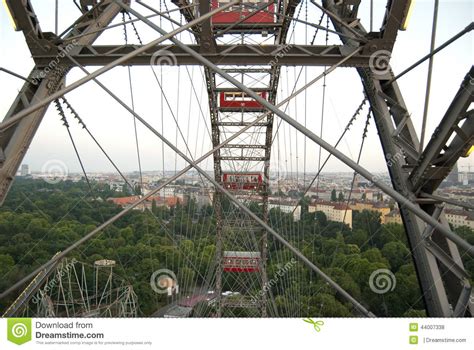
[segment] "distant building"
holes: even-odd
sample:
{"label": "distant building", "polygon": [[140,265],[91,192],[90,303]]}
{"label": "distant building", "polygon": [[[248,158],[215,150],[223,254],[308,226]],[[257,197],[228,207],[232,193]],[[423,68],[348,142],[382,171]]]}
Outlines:
{"label": "distant building", "polygon": [[472,228],[470,229],[474,229],[474,213],[462,210],[452,209],[445,209],[445,215],[447,220],[452,226],[456,228],[462,226],[466,226]]}
{"label": "distant building", "polygon": [[[183,203],[182,199],[178,197],[166,197],[166,198],[158,196],[152,196],[147,198],[145,202],[135,207],[134,209],[139,210],[143,210],[146,208],[151,208],[154,200],[157,206],[165,206],[169,208],[176,206],[179,203]],[[140,196],[129,196],[127,197],[108,198],[108,201],[112,202],[119,206],[123,208],[127,208],[140,199]]]}
{"label": "distant building", "polygon": [[195,187],[197,188],[190,188],[186,190],[186,194],[190,197],[188,198],[195,200],[196,204],[200,207],[208,205],[212,205],[212,195],[211,191],[207,188]]}
{"label": "distant building", "polygon": [[173,197],[177,194],[176,193],[177,190],[175,186],[168,185],[159,190],[159,196],[164,198]]}
{"label": "distant building", "polygon": [[385,216],[390,213],[391,210],[389,206],[384,203],[378,202],[355,201],[354,201],[350,203],[350,206],[353,211],[354,210],[361,211],[365,210],[378,212],[380,213],[381,221],[382,224],[386,223],[385,220]]}
{"label": "distant building", "polygon": [[293,213],[293,221],[299,221],[301,218],[301,207],[302,206],[298,205],[298,201],[290,200],[273,199],[269,199],[268,206],[269,210],[273,208],[279,208],[282,212],[287,213]]}
{"label": "distant building", "polygon": [[20,176],[25,177],[29,175],[29,166],[26,164],[22,164],[20,170]]}
{"label": "distant building", "polygon": [[309,189],[307,193],[307,196],[314,198],[320,199],[321,200],[325,200],[329,201],[331,198],[331,190],[322,189],[318,189],[315,187],[313,187]]}
{"label": "distant building", "polygon": [[328,220],[338,222],[343,222],[352,228],[352,209],[344,203],[337,202],[319,201],[313,201],[308,207],[308,212],[315,212],[319,211],[323,212],[326,216]]}
{"label": "distant building", "polygon": [[383,220],[385,224],[394,223],[398,224],[402,224],[402,219],[400,215],[400,213],[398,209],[395,209],[391,211],[386,215],[384,216],[384,220]]}
{"label": "distant building", "polygon": [[344,196],[345,198],[349,198],[349,194],[350,194],[350,198],[356,200],[360,200],[373,201],[374,199],[375,191],[362,188],[360,189],[356,188],[351,191],[344,191]]}
{"label": "distant building", "polygon": [[[129,196],[127,197],[122,197],[112,198],[108,198],[107,200],[123,208],[126,208],[130,206],[135,202],[141,198],[138,196]],[[140,208],[138,206],[137,209],[143,209],[143,205],[141,205]]]}
{"label": "distant building", "polygon": [[458,167],[457,163],[456,163],[451,171],[448,176],[447,175],[446,181],[450,182],[454,184],[457,184],[459,181],[459,174]]}

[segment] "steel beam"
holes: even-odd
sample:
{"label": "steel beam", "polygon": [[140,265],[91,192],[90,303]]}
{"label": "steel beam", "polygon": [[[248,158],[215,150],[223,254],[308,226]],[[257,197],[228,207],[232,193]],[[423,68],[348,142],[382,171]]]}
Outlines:
{"label": "steel beam", "polygon": [[[214,71],[232,84],[240,89],[265,107],[271,112],[276,114],[286,122],[301,132],[320,146],[367,179],[371,180],[374,185],[399,202],[401,206],[405,208],[427,223],[435,227],[444,235],[465,248],[468,253],[474,255],[474,247],[455,234],[449,229],[439,224],[433,217],[422,210],[407,198],[388,185],[379,180],[369,171],[355,162],[340,151],[335,148],[298,122],[279,109],[268,101],[264,99],[240,82],[209,61],[203,56],[191,50],[184,44],[175,38],[171,38],[170,40],[191,54],[203,64]],[[125,4],[119,4],[126,10],[132,13],[137,17],[142,19],[142,21],[163,35],[168,33],[142,15]],[[353,55],[360,50],[360,47],[352,52]]]}
{"label": "steel beam", "polygon": [[[430,141],[421,155],[417,165],[410,174],[410,180],[415,191],[423,190],[426,191],[426,184],[434,179],[437,188],[439,184],[449,173],[461,154],[465,154],[474,142],[474,116],[470,116],[466,117],[467,110],[474,101],[474,85],[470,82],[474,76],[474,67],[471,67],[443,118],[433,134]],[[454,133],[463,140],[459,143],[461,147],[456,150],[446,148],[447,143]],[[451,156],[448,157],[444,156],[446,152]],[[464,123],[462,127],[458,125],[463,121]]]}
{"label": "steel beam", "polygon": [[[4,157],[3,161],[0,161],[0,205],[2,204],[10,188],[17,171],[47,110],[49,103],[45,103],[41,107],[34,110],[16,123],[10,123],[15,115],[25,110],[38,101],[43,101],[53,94],[63,85],[65,75],[72,66],[70,62],[60,62],[57,52],[46,65],[46,69],[42,70],[35,66],[6,115],[2,124],[10,124],[9,128],[0,131],[0,150]],[[54,44],[42,38],[38,23],[30,21],[36,18],[29,2],[27,7],[18,7],[22,2],[15,1],[11,4],[15,9],[15,16],[26,19],[20,21],[21,28],[24,33],[32,54],[42,51],[41,47],[53,47]],[[79,32],[85,34],[94,31],[99,27],[108,25],[119,12],[121,8],[107,0],[104,5],[95,10],[97,23],[91,22],[89,16],[82,16],[65,38],[75,35]],[[83,36],[74,42],[79,46],[92,44],[101,33],[95,32],[92,34]],[[73,52],[75,48],[75,44],[65,47]],[[28,15],[21,16],[20,9],[27,11]],[[31,43],[33,33],[38,35]]]}
{"label": "steel beam", "polygon": [[[205,20],[209,17],[232,6],[241,0],[235,0],[205,15],[200,17],[193,21],[145,45],[137,48],[126,55],[117,59],[109,64],[95,71],[86,77],[80,79],[45,98],[44,98],[22,110],[1,123],[0,124],[0,131],[3,131],[18,123],[22,119],[34,112],[47,105],[52,101],[75,89],[80,86],[119,65],[129,65],[128,61],[132,58],[154,47],[156,48],[158,44],[171,38],[175,35]],[[59,52],[65,52],[59,46],[58,48]],[[71,57],[69,53],[66,56]],[[59,60],[59,56],[56,58]],[[79,62],[76,59],[75,62]]]}
{"label": "steel beam", "polygon": [[[323,279],[353,305],[361,313],[366,316],[373,317],[374,315],[308,259],[249,209],[241,203],[229,192],[220,184],[220,180],[213,179],[205,170],[201,169],[198,165],[200,163],[218,150],[234,140],[241,134],[251,126],[245,127],[211,150],[196,160],[194,161],[189,158],[180,150],[148,123],[129,106],[94,77],[90,77],[131,114],[153,133],[177,154],[190,164],[168,179],[165,182],[112,217],[59,253],[55,255],[52,259],[42,265],[0,294],[0,299],[2,299],[20,287],[26,282],[42,271],[66,256],[75,249],[92,238],[108,226],[121,218],[138,206],[183,175],[193,168],[203,175],[207,179],[220,191],[218,192],[225,195],[236,205],[291,251],[304,263],[312,270]],[[296,91],[293,95],[280,102],[279,106],[283,105],[296,95]],[[74,62],[85,74],[92,75],[84,67]],[[264,118],[268,114],[264,114],[256,119],[255,123]],[[307,88],[318,79],[312,79],[314,80],[302,88]],[[298,93],[302,91],[300,88]]]}
{"label": "steel beam", "polygon": [[[454,315],[452,311],[462,293],[462,285],[453,270],[444,266],[432,252],[427,249],[430,241],[422,235],[426,228],[425,221],[434,228],[430,238],[443,254],[445,258],[452,259],[460,269],[464,269],[458,248],[454,242],[460,243],[455,234],[445,235],[446,231],[449,227],[442,211],[439,217],[426,220],[419,215],[420,210],[431,216],[435,214],[436,208],[434,203],[418,203],[418,198],[412,190],[408,181],[409,171],[416,163],[419,157],[419,143],[418,138],[391,69],[387,67],[386,74],[377,75],[369,69],[357,68],[372,109],[394,189],[405,197],[412,199],[418,210],[414,211],[407,207],[403,201],[399,203],[401,213],[427,312],[429,316],[445,317]],[[345,6],[331,0],[323,1],[325,7],[336,13],[343,13]],[[358,47],[357,41],[341,37],[341,40],[352,47]],[[333,21],[335,27],[346,34],[351,34],[339,26]],[[364,34],[365,30],[361,25],[354,28]]]}
{"label": "steel beam", "polygon": [[[329,66],[335,64],[345,57],[343,46],[334,45],[330,46],[310,45],[247,45],[216,45],[215,52],[202,51],[201,45],[185,45],[195,52],[200,53],[212,63],[222,65],[269,65],[274,63],[280,66],[304,66]],[[81,47],[79,52],[73,56],[82,65],[91,66],[105,66],[141,48],[141,45],[93,45]],[[175,56],[177,65],[201,65],[195,57],[178,46],[168,45],[159,46],[155,45],[128,59],[121,65],[149,65],[153,60],[153,54],[164,48]],[[343,65],[347,67],[368,67],[370,55],[361,53],[352,57]],[[49,54],[39,54],[33,56],[36,64],[41,67],[46,66],[55,55]]]}
{"label": "steel beam", "polygon": [[409,7],[414,0],[388,0],[387,5],[386,12],[383,21],[381,31],[382,40],[383,40],[391,44],[390,52],[393,47],[399,30],[403,22],[404,18],[408,16]]}

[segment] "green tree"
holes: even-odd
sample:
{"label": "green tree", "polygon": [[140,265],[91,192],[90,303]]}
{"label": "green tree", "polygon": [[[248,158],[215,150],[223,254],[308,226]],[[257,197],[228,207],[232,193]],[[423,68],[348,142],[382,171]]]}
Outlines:
{"label": "green tree", "polygon": [[337,200],[340,202],[344,201],[344,196],[342,192],[339,192]]}
{"label": "green tree", "polygon": [[326,227],[328,222],[327,217],[324,212],[318,211],[316,211],[315,216],[315,218],[319,225],[323,227]]}
{"label": "green tree", "polygon": [[385,244],[381,251],[383,256],[387,258],[393,271],[398,271],[399,267],[407,263],[410,257],[410,253],[407,247],[403,243],[399,242],[393,242],[395,241]]}
{"label": "green tree", "polygon": [[336,191],[334,188],[331,192],[331,200],[332,202],[336,202],[337,200],[337,196]]}

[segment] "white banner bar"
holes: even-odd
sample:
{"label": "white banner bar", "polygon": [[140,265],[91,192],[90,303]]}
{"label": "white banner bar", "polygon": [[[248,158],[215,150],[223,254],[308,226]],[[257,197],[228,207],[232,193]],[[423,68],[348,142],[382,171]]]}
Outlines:
{"label": "white banner bar", "polygon": [[198,319],[148,318],[126,319],[99,319],[95,318],[73,319],[10,319],[1,319],[0,349],[36,349],[160,349],[203,349],[207,350],[278,349],[375,349],[380,350],[399,349],[474,349],[473,319],[418,318],[414,319],[397,318],[385,319],[340,318],[284,319],[212,319],[208,318]]}

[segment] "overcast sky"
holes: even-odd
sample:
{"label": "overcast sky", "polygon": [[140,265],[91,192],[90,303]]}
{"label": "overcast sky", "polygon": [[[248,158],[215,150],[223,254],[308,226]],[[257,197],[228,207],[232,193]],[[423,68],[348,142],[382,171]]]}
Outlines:
{"label": "overcast sky", "polygon": [[[123,171],[138,170],[132,117],[94,83],[90,82],[66,96],[103,146]],[[200,67],[182,67],[164,68],[163,89],[193,156],[197,157],[212,148],[208,132],[209,119],[206,92]],[[471,32],[435,56],[432,88],[427,128],[427,142],[448,107],[473,61],[473,37]],[[327,77],[326,100],[323,129],[323,137],[333,145],[362,99],[362,87],[355,69],[340,68]],[[185,144],[177,130],[173,116],[165,103],[150,67],[132,67],[132,78],[136,111],[160,131],[164,128],[164,134],[182,150],[186,150]],[[24,161],[34,171],[39,171],[49,160],[59,160],[65,163],[71,172],[79,171],[79,166],[67,134],[54,107],[50,106]],[[396,74],[429,52],[433,5],[433,1],[417,0],[407,31],[399,33],[392,58],[392,65]],[[272,167],[302,172],[306,163],[306,172],[314,172],[317,168],[319,147],[307,140],[305,153],[305,138],[283,123],[273,147]],[[33,63],[21,32],[14,32],[3,6],[0,12],[0,66],[27,76],[32,68]],[[444,42],[468,25],[474,18],[474,2],[470,0],[458,1],[440,0],[436,46]],[[181,168],[186,164],[170,150],[165,148],[163,160],[161,141],[140,125],[138,131],[143,170],[161,170],[164,162],[166,170]],[[416,129],[420,134],[427,72],[427,64],[423,64],[398,81]],[[322,82],[319,82],[288,106],[287,113],[319,134],[321,123]],[[70,117],[71,129],[87,170],[91,172],[113,170],[84,131]],[[374,123],[371,123],[360,163],[372,171],[385,171],[386,167]],[[131,101],[127,68],[117,67],[101,77],[101,81],[130,105]],[[0,114],[3,118],[22,85],[22,81],[0,71]],[[365,108],[341,146],[341,150],[353,158],[357,158],[367,111]],[[32,0],[43,31],[54,31],[54,0]],[[59,28],[61,32],[81,14],[72,2],[63,0],[60,4]],[[279,92],[281,100],[289,95],[299,71],[298,67],[283,68]],[[103,34],[96,43],[105,44],[123,44],[122,27]],[[296,44],[310,41],[315,31],[298,25],[290,40]],[[301,19],[315,22],[319,21],[320,13],[308,0],[308,15],[304,4],[300,14]],[[374,30],[379,28],[385,8],[386,0],[375,0]],[[136,26],[145,43],[157,38],[157,34],[141,23]],[[298,86],[318,75],[323,68],[309,68],[304,70]],[[360,15],[363,25],[368,29],[369,23],[367,1],[362,1]],[[327,171],[348,171],[347,167],[337,160],[328,162]],[[76,68],[68,76],[67,85],[84,75]],[[474,159],[472,154],[469,159],[462,159],[460,165],[474,165]],[[329,44],[341,43],[335,35],[329,35]],[[189,33],[183,33],[178,38],[189,43]],[[316,44],[324,43],[324,34],[319,32]],[[212,158],[202,164],[207,169],[212,169]],[[130,26],[128,31],[131,42],[137,43]],[[136,9],[145,14],[150,14],[138,4]],[[163,21],[162,25],[169,31],[172,27]],[[261,42],[266,39],[257,35],[254,39]],[[191,81],[193,81],[197,97],[192,92]],[[160,76],[160,67],[154,70]],[[156,5],[156,0],[147,2]],[[175,5],[167,1],[170,8]]]}

